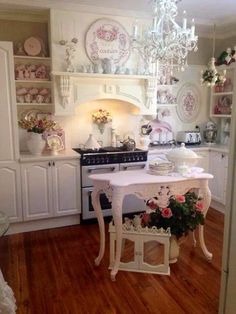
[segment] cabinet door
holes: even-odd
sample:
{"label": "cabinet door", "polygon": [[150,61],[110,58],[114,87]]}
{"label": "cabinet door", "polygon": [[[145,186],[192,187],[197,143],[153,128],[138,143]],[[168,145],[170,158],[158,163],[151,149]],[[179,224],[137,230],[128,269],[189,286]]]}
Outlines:
{"label": "cabinet door", "polygon": [[195,166],[203,168],[205,173],[206,172],[210,171],[209,170],[209,152],[207,151],[196,151],[197,155],[201,157],[201,159],[199,159],[197,165]]}
{"label": "cabinet door", "polygon": [[52,170],[49,162],[37,162],[33,163],[21,164],[22,178],[23,207],[23,212],[24,220],[30,220],[51,217],[49,216],[53,216],[52,190]]}
{"label": "cabinet door", "polygon": [[22,220],[22,208],[21,201],[20,176],[20,172],[19,165],[15,163],[7,163],[5,164],[0,164],[0,210],[7,214],[11,222],[16,222]]}
{"label": "cabinet door", "polygon": [[64,215],[77,214],[81,212],[81,198],[80,175],[80,171],[79,160],[64,160],[62,161],[57,161],[53,162],[53,191],[54,199],[53,197],[55,215],[57,216]]}
{"label": "cabinet door", "polygon": [[213,174],[214,178],[211,180],[209,180],[209,187],[211,191],[212,195],[212,199],[221,203],[225,205],[225,199],[227,180],[228,157],[228,156],[222,153],[218,152],[210,152],[209,173]]}
{"label": "cabinet door", "polygon": [[18,156],[18,150],[17,133],[16,108],[15,97],[14,80],[14,76],[13,53],[12,44],[8,42],[0,42],[0,67],[1,71],[0,80],[0,161],[14,161]]}

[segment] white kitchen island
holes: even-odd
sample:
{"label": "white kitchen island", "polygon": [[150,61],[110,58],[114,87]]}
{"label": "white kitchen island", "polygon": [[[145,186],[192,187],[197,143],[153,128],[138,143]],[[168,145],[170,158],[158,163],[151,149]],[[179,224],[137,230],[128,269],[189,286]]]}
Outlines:
{"label": "white kitchen island", "polygon": [[[95,264],[99,265],[103,257],[105,249],[105,234],[104,221],[100,204],[100,194],[105,193],[108,198],[112,203],[112,213],[116,230],[116,247],[115,262],[111,272],[111,279],[114,280],[118,271],[121,255],[122,233],[122,205],[125,195],[130,194],[136,195],[139,198],[147,200],[153,197],[157,197],[158,205],[163,208],[168,206],[169,198],[173,195],[184,194],[191,189],[197,189],[202,198],[204,209],[203,214],[206,216],[211,200],[211,193],[208,186],[208,180],[214,177],[210,174],[206,173],[196,174],[192,177],[187,178],[175,173],[167,176],[158,176],[150,174],[145,170],[140,170],[136,171],[124,171],[106,174],[96,174],[90,176],[94,184],[94,189],[92,195],[92,200],[98,221],[100,233],[100,245],[98,257],[95,260]],[[209,252],[205,244],[204,233],[204,226],[200,225],[199,228],[199,239],[201,248],[207,260],[212,260],[212,253]]]}

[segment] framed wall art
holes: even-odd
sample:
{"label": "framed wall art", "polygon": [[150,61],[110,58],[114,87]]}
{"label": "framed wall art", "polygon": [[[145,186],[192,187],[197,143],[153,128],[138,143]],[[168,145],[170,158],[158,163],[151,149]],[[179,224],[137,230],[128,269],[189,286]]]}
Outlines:
{"label": "framed wall art", "polygon": [[179,91],[177,98],[177,113],[181,121],[185,122],[186,123],[190,123],[194,121],[197,117],[199,113],[201,100],[200,93],[198,89],[195,84],[189,83],[183,85]]}
{"label": "framed wall art", "polygon": [[125,64],[129,57],[131,48],[130,39],[129,35],[123,26],[115,20],[102,18],[96,21],[90,26],[86,34],[85,41],[85,47],[88,57],[92,62],[96,64],[102,60],[107,60],[116,66],[121,66]]}

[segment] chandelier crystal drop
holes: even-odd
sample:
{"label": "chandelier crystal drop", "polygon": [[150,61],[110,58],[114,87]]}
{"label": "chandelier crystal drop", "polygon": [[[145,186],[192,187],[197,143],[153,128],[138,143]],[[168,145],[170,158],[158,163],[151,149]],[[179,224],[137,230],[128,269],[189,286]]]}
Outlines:
{"label": "chandelier crystal drop", "polygon": [[156,72],[155,66],[159,63],[159,67],[166,68],[171,71],[175,68],[183,70],[187,63],[187,56],[189,51],[197,51],[197,44],[198,36],[195,35],[195,29],[194,20],[192,20],[192,24],[190,28],[187,27],[187,20],[185,11],[183,18],[181,27],[175,20],[178,13],[177,6],[178,0],[153,0],[153,13],[152,24],[148,30],[144,33],[143,38],[139,38],[138,33],[138,26],[136,23],[133,28],[133,49],[137,50],[145,64],[147,74],[158,74],[149,72]]}

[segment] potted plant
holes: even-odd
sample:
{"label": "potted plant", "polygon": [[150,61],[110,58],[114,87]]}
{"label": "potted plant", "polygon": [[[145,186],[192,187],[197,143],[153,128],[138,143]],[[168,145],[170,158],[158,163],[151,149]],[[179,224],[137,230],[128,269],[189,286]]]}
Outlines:
{"label": "potted plant", "polygon": [[19,120],[18,123],[19,127],[27,130],[30,134],[29,140],[27,142],[27,146],[30,152],[35,155],[40,155],[44,149],[45,147],[45,141],[42,136],[42,134],[46,131],[52,130],[56,130],[59,128],[56,122],[55,121],[46,119],[47,118],[39,119],[31,117],[29,120],[23,119]]}
{"label": "potted plant", "polygon": [[[171,196],[168,207],[164,208],[159,208],[157,198],[152,198],[147,201],[148,211],[142,215],[142,223],[143,227],[150,227],[156,226],[157,228],[170,229],[171,233],[170,252],[170,263],[176,262],[178,257],[179,249],[179,239],[187,235],[188,235],[189,231],[194,231],[199,224],[204,225],[204,216],[203,211],[204,207],[202,202],[200,198],[193,192],[188,192],[184,195],[179,195]],[[175,250],[175,252],[171,251]]]}

